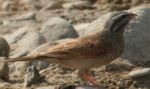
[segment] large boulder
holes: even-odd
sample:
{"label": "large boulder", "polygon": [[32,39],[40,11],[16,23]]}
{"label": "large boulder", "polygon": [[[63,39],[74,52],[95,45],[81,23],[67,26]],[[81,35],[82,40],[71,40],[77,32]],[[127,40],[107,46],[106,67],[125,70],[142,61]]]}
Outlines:
{"label": "large boulder", "polygon": [[150,7],[142,6],[138,7],[128,10],[130,11],[128,12],[132,12],[137,14],[138,15],[137,20],[135,23],[131,23],[130,28],[129,30],[125,32],[125,40],[126,46],[125,51],[122,57],[126,59],[131,61],[133,63],[140,64],[146,62],[144,63],[148,63],[150,60],[150,46],[149,48],[150,44],[150,34],[149,36],[150,32]]}
{"label": "large boulder", "polygon": [[44,23],[40,32],[44,35],[47,41],[56,40],[68,38],[74,38],[78,37],[78,34],[74,28],[70,23],[63,19],[59,17],[54,17],[50,19]]}

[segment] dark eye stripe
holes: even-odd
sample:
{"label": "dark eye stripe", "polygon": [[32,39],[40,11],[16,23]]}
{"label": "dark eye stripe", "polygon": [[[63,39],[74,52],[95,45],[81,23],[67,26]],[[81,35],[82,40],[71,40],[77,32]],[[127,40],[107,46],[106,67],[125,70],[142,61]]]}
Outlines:
{"label": "dark eye stripe", "polygon": [[128,14],[129,13],[118,13],[114,15],[110,18],[110,19],[106,26],[106,27],[108,30],[112,30],[119,24],[120,24],[123,19],[125,19]]}

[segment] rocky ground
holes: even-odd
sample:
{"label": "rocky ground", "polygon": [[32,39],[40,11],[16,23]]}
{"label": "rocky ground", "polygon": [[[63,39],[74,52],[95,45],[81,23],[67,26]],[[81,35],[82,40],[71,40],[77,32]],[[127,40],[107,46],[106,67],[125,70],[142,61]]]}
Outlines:
{"label": "rocky ground", "polygon": [[[37,54],[43,52],[49,48],[53,46],[72,39],[78,38],[78,37],[101,29],[112,11],[124,10],[135,13],[139,16],[136,22],[132,22],[127,30],[124,35],[125,36],[126,46],[125,51],[122,56],[114,61],[110,64],[103,66],[99,68],[93,68],[92,74],[96,79],[98,84],[104,87],[103,89],[150,89],[150,83],[149,79],[150,71],[149,66],[150,68],[150,47],[149,49],[150,41],[150,17],[150,13],[149,0],[0,0],[0,32],[1,36],[0,41],[0,56],[4,57],[8,57],[8,53],[11,58]],[[0,89],[64,89],[96,89],[93,87],[88,87],[84,81],[78,78],[77,74],[78,70],[72,69],[67,69],[55,64],[47,64],[46,62],[36,61],[31,62],[20,62],[5,64],[0,62]],[[5,58],[1,58],[1,60],[5,60]]]}

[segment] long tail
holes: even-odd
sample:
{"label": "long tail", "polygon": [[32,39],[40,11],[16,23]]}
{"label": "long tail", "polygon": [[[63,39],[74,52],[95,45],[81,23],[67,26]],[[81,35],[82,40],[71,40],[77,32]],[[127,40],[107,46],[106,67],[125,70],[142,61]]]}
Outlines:
{"label": "long tail", "polygon": [[1,62],[7,63],[11,62],[24,61],[29,61],[40,60],[43,61],[41,60],[45,61],[43,60],[49,58],[54,59],[54,57],[50,57],[46,55],[42,54],[38,54],[40,55],[29,56],[17,58],[9,58],[3,61],[0,61]]}

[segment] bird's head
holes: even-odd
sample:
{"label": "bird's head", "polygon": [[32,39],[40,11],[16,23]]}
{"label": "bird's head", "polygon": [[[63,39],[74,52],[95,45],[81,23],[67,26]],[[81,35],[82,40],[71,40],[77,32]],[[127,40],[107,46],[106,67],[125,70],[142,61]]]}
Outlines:
{"label": "bird's head", "polygon": [[138,15],[132,13],[126,12],[119,12],[117,13],[113,13],[108,21],[105,26],[105,29],[107,29],[107,31],[114,32],[123,32],[124,30],[124,29],[131,20],[136,19],[134,18]]}

